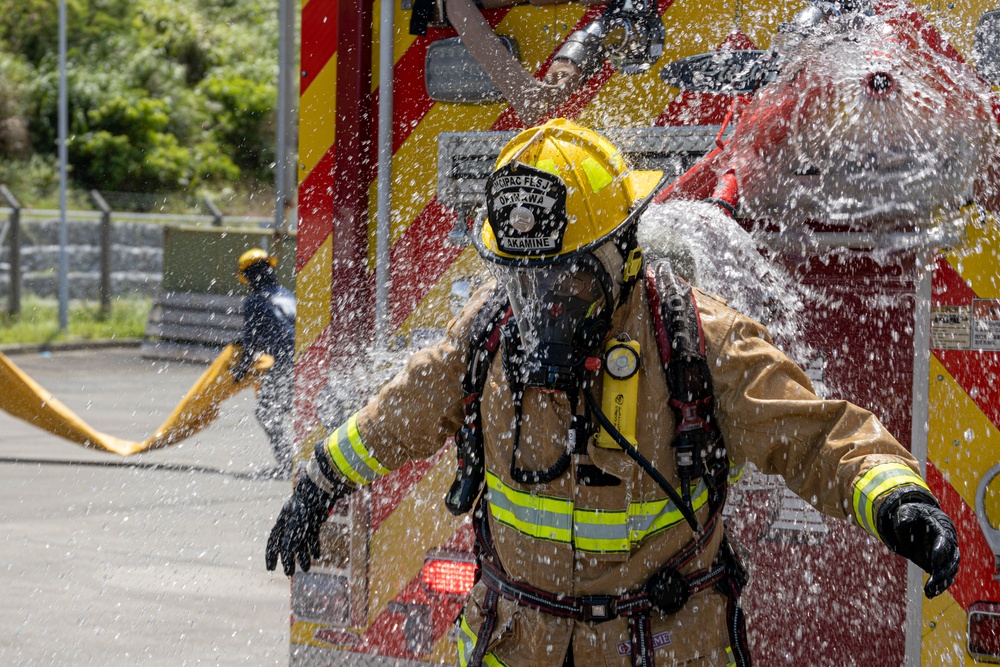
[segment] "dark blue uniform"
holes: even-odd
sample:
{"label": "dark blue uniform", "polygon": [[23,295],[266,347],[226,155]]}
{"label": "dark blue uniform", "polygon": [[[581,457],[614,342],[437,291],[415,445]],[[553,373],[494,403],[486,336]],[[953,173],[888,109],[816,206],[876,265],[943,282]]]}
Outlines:
{"label": "dark blue uniform", "polygon": [[292,364],[294,352],[296,301],[294,295],[287,289],[276,282],[256,288],[244,301],[244,325],[241,341],[248,360],[248,370],[253,358],[262,353],[271,355],[275,360],[275,367]]}
{"label": "dark blue uniform", "polygon": [[248,372],[256,358],[261,354],[271,355],[276,361],[261,383],[255,415],[268,436],[281,474],[290,474],[293,455],[293,443],[289,421],[293,405],[293,368],[296,304],[294,295],[275,281],[251,282],[253,292],[244,300],[244,325],[240,340],[244,353],[234,375],[239,379]]}

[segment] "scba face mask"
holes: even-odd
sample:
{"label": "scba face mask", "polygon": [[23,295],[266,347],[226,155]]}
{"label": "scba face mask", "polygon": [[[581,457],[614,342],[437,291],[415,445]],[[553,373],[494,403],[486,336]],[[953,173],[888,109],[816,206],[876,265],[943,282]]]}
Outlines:
{"label": "scba face mask", "polygon": [[556,119],[520,133],[501,151],[495,171],[485,180],[486,217],[474,230],[473,242],[507,292],[514,314],[513,325],[505,325],[504,364],[509,378],[524,385],[575,392],[580,384],[584,359],[597,349],[610,328],[610,322],[626,281],[634,282],[635,274],[625,274],[626,262],[638,272],[642,255],[632,256],[635,223],[652,194],[655,179],[666,181],[660,172],[632,172],[616,147],[598,134],[564,119]]}
{"label": "scba face mask", "polygon": [[535,267],[493,266],[493,272],[508,295],[519,335],[514,344],[518,346],[519,375],[523,385],[565,391],[576,388],[579,384],[579,374],[585,357],[599,345],[610,328],[610,320],[613,307],[613,283],[607,270],[594,254],[584,254],[562,263]]}

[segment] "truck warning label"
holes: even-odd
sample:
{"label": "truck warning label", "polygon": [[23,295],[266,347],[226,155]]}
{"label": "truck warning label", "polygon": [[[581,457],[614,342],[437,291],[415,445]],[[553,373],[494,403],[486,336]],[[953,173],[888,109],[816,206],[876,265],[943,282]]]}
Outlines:
{"label": "truck warning label", "polygon": [[971,348],[985,350],[1000,350],[1000,299],[973,299],[972,303]]}
{"label": "truck warning label", "polygon": [[933,349],[948,349],[965,350],[970,349],[971,339],[971,309],[967,306],[934,306],[931,315],[931,345]]}
{"label": "truck warning label", "polygon": [[1000,299],[978,299],[972,299],[971,305],[953,306],[933,306],[931,316],[931,341],[933,349],[948,350],[980,350],[995,351],[1000,350]]}

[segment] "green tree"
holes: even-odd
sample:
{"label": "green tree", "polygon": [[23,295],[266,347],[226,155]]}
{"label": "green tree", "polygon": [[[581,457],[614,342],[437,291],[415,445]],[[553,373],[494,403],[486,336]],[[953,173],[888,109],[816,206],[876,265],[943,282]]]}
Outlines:
{"label": "green tree", "polygon": [[89,129],[70,143],[70,152],[76,180],[87,187],[129,191],[175,191],[203,181],[223,178],[234,179],[239,178],[239,170],[224,156],[219,156],[217,147],[202,144],[192,148],[182,146],[175,135],[168,132],[169,119],[165,103],[159,100],[115,97],[88,113]]}
{"label": "green tree", "polygon": [[14,55],[0,53],[0,157],[11,158],[27,158],[31,152],[28,129],[28,114],[27,95],[32,74],[32,67],[22,59]]}
{"label": "green tree", "polygon": [[201,81],[210,67],[216,63],[210,44],[210,33],[200,14],[188,3],[171,0],[144,0],[139,3],[133,23],[139,42],[160,50],[164,56],[184,67],[186,84],[193,85]]}
{"label": "green tree", "polygon": [[[270,165],[274,159],[274,108],[276,97],[277,12],[272,0],[67,0],[70,163],[71,186],[109,190],[194,191],[203,186],[263,193],[271,187]],[[0,0],[0,159],[0,180],[31,175],[31,186],[24,180],[22,188],[50,187],[52,179],[42,177],[55,163],[58,89],[57,36],[58,23],[54,0]]]}
{"label": "green tree", "polygon": [[213,118],[215,132],[219,139],[230,148],[233,161],[242,169],[258,178],[266,178],[274,158],[273,139],[275,135],[274,112],[277,88],[271,83],[252,80],[227,71],[221,71],[206,79],[200,89],[206,99],[217,104],[217,110]]}
{"label": "green tree", "polygon": [[[0,0],[0,40],[4,46],[3,51],[21,54],[36,66],[49,54],[57,49],[58,39],[58,14],[54,0]],[[69,49],[76,49],[98,41],[120,29],[130,12],[134,0],[66,0],[67,24],[67,44]]]}

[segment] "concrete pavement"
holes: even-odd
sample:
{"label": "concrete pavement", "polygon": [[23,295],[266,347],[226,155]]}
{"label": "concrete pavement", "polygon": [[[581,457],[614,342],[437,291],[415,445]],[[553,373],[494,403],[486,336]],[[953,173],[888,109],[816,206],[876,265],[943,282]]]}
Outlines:
{"label": "concrete pavement", "polygon": [[[288,659],[289,584],[285,576],[264,571],[263,551],[269,529],[291,484],[260,477],[274,463],[267,441],[253,417],[253,394],[249,391],[228,401],[217,423],[187,441],[166,449],[125,458],[89,450],[58,439],[0,411],[0,665],[287,665]],[[205,368],[200,365],[143,360],[135,348],[20,354],[10,359],[97,430],[139,441],[154,431]]]}

